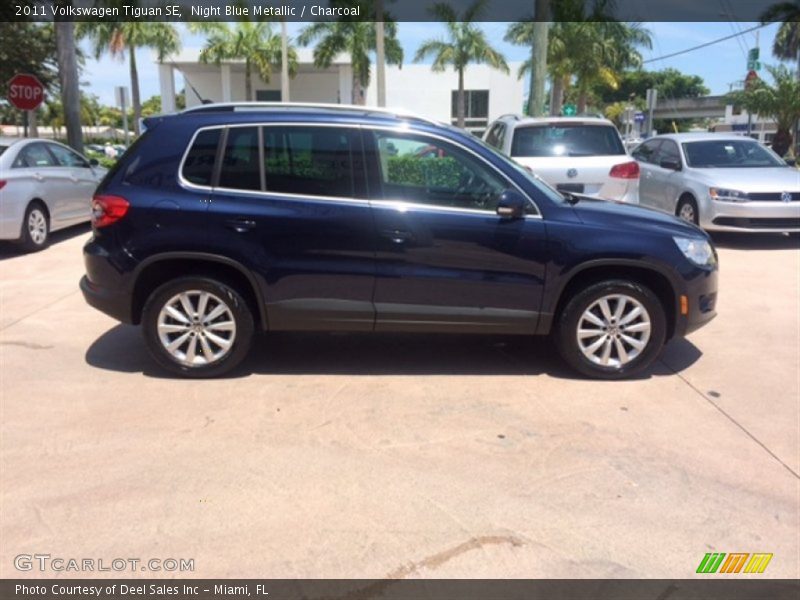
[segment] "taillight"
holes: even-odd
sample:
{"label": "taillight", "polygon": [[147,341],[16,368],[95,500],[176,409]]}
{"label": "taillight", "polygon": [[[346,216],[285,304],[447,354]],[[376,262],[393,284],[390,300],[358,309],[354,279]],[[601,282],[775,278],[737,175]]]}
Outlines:
{"label": "taillight", "polygon": [[609,173],[610,177],[626,179],[638,179],[640,175],[640,171],[638,163],[634,161],[619,164],[612,167]]}
{"label": "taillight", "polygon": [[0,180],[0,189],[2,189],[7,184],[7,180]]}
{"label": "taillight", "polygon": [[92,217],[91,219],[93,227],[100,228],[107,226],[116,222],[125,216],[129,207],[129,203],[126,199],[119,196],[107,195],[95,195],[92,202]]}

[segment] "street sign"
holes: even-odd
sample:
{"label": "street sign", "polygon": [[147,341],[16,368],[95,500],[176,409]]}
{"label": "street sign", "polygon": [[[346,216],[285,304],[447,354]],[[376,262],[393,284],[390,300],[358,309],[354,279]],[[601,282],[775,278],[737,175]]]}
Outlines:
{"label": "street sign", "polygon": [[12,105],[21,110],[34,110],[40,106],[44,98],[44,86],[34,75],[21,73],[13,76],[8,83],[8,100]]}
{"label": "street sign", "polygon": [[753,61],[757,61],[759,58],[760,54],[760,50],[758,47],[754,48],[749,49],[747,57],[748,62]]}
{"label": "street sign", "polygon": [[643,123],[645,120],[645,114],[642,112],[636,112],[634,115],[634,121],[638,123]]}
{"label": "street sign", "polygon": [[563,107],[562,112],[563,116],[575,116],[577,112],[577,108],[575,104],[565,104]]}
{"label": "street sign", "polygon": [[757,73],[753,70],[749,70],[745,78],[744,84],[746,89],[756,82],[759,78]]}
{"label": "street sign", "polygon": [[748,60],[747,65],[748,72],[749,71],[760,71],[762,66],[760,61],[756,60]]}

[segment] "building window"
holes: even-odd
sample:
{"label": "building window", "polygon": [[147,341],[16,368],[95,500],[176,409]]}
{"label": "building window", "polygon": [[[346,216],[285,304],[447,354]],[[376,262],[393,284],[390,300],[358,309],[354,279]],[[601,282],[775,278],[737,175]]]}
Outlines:
{"label": "building window", "polygon": [[[465,127],[470,130],[477,129],[485,129],[488,123],[488,116],[489,94],[489,90],[464,90],[465,104]],[[458,105],[458,90],[453,90],[451,96],[451,117],[453,125],[457,123]]]}
{"label": "building window", "polygon": [[261,102],[282,102],[281,94],[281,90],[256,90],[256,101]]}

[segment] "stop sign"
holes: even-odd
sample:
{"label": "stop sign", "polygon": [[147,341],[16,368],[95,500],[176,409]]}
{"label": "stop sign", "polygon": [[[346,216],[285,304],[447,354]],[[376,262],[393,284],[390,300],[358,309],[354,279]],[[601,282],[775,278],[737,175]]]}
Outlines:
{"label": "stop sign", "polygon": [[8,81],[9,88],[8,99],[10,103],[20,110],[34,110],[41,104],[44,98],[44,87],[40,81],[34,75],[28,74],[17,74]]}

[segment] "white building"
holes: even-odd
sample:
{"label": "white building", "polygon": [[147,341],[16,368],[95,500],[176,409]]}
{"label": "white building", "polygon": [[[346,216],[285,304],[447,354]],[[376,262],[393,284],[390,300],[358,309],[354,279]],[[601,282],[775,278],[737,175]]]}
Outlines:
{"label": "white building", "polygon": [[[198,50],[187,50],[158,65],[163,112],[173,112],[175,108],[175,70],[184,76],[187,107],[198,105],[205,99],[215,102],[256,101],[281,101],[280,66],[276,64],[269,82],[262,81],[255,69],[251,74],[252,98],[245,98],[245,70],[243,61],[226,61],[219,65],[200,63]],[[441,73],[432,73],[430,65],[405,64],[401,67],[386,65],[386,88],[387,106],[401,108],[441,122],[455,123],[456,113],[455,96],[457,88],[457,73],[451,70]],[[516,78],[520,63],[509,63],[510,73],[506,74],[485,65],[471,65],[465,73],[467,129],[481,134],[489,122],[504,114],[521,112],[523,105],[523,81]],[[298,73],[290,80],[289,93],[291,102],[336,103],[350,104],[352,100],[352,70],[348,57],[342,55],[327,69],[319,69],[313,65],[312,48],[298,48]],[[377,105],[376,78],[374,73],[365,94],[367,105]]]}

